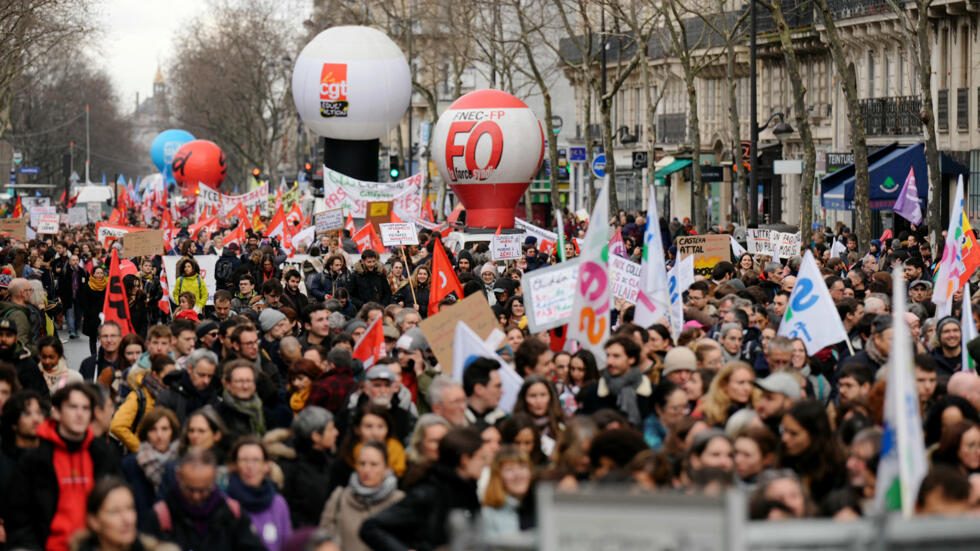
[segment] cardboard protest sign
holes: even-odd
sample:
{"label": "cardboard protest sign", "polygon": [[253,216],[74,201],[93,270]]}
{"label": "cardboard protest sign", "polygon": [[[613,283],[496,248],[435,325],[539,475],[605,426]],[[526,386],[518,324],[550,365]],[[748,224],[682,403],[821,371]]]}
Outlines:
{"label": "cardboard protest sign", "polygon": [[342,209],[332,209],[315,214],[315,220],[316,234],[324,234],[337,229],[344,227],[344,217]]}
{"label": "cardboard protest sign", "polygon": [[578,260],[570,260],[556,265],[527,272],[522,277],[521,281],[529,330],[534,333],[560,326],[568,323],[572,316],[574,295],[578,276]]}
{"label": "cardboard protest sign", "polygon": [[86,203],[86,208],[89,222],[98,222],[102,220],[102,204],[97,202]]}
{"label": "cardboard protest sign", "polygon": [[68,209],[68,226],[85,225],[88,221],[87,208],[84,206],[76,206]]}
{"label": "cardboard protest sign", "polygon": [[498,235],[494,235],[491,242],[491,259],[494,261],[500,261],[515,260],[521,258],[522,254],[522,247],[524,240],[524,234],[502,234]]}
{"label": "cardboard protest sign", "polygon": [[43,214],[38,217],[37,232],[39,234],[57,234],[59,230],[60,220],[60,216],[57,214]]}
{"label": "cardboard protest sign", "polygon": [[419,325],[433,352],[443,368],[445,373],[452,369],[454,356],[453,350],[455,331],[457,322],[462,321],[468,326],[482,339],[486,339],[499,324],[483,293],[475,293],[452,305],[441,309],[438,313],[422,321]]}
{"label": "cardboard protest sign", "polygon": [[688,256],[694,256],[694,268],[696,274],[710,275],[712,268],[721,261],[730,261],[730,240],[728,235],[699,235],[678,237],[677,244],[678,259],[682,259]]}
{"label": "cardboard protest sign", "polygon": [[104,246],[109,242],[120,238],[127,233],[145,231],[147,229],[138,227],[126,226],[117,224],[103,223],[96,223],[96,236],[98,241]]}
{"label": "cardboard protest sign", "polygon": [[27,219],[23,218],[6,218],[0,219],[0,234],[8,234],[15,239],[24,240],[27,238]]}
{"label": "cardboard protest sign", "polygon": [[387,247],[392,246],[415,245],[419,244],[417,232],[415,230],[414,224],[410,223],[385,223],[379,224],[381,231],[381,237],[383,245]]}
{"label": "cardboard protest sign", "polygon": [[611,285],[611,293],[614,298],[620,298],[632,303],[636,303],[638,293],[641,281],[641,265],[628,260],[624,258],[610,255],[609,270]]}
{"label": "cardboard protest sign", "polygon": [[163,243],[163,230],[147,230],[145,231],[135,232],[126,234],[122,237],[123,249],[122,253],[124,258],[131,258],[164,254]]}
{"label": "cardboard protest sign", "polygon": [[776,256],[775,251],[776,245],[775,241],[780,234],[772,229],[747,229],[747,249],[750,254],[758,254],[772,257]]}
{"label": "cardboard protest sign", "polygon": [[380,202],[371,202],[367,203],[365,220],[374,227],[375,232],[380,236],[380,224],[391,222],[392,202],[388,201],[382,201]]}

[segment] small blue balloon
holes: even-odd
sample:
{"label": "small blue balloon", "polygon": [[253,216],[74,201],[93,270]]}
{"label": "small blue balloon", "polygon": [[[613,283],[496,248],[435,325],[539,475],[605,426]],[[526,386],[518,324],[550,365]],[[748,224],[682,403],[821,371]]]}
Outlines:
{"label": "small blue balloon", "polygon": [[150,150],[151,159],[155,165],[164,175],[168,182],[172,182],[173,178],[171,170],[171,166],[175,155],[181,146],[195,139],[193,135],[185,130],[177,129],[169,129],[160,133],[153,141]]}

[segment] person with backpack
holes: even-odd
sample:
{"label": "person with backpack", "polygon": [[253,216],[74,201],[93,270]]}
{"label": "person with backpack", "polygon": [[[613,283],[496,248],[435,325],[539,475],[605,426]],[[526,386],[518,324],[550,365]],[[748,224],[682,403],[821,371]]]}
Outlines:
{"label": "person with backpack", "polygon": [[148,527],[149,533],[162,539],[176,543],[181,549],[193,549],[215,551],[266,551],[266,548],[253,529],[249,515],[243,514],[241,505],[218,489],[216,482],[217,472],[217,462],[213,451],[192,447],[181,458],[176,471],[177,484],[173,484],[165,493],[162,500],[155,503]]}
{"label": "person with backpack", "polygon": [[224,289],[234,293],[237,284],[236,275],[242,264],[240,257],[239,259],[240,249],[239,243],[231,243],[223,249],[222,253],[215,265],[215,279],[218,289]]}
{"label": "person with backpack", "polygon": [[182,293],[189,292],[193,294],[196,300],[195,305],[197,311],[201,313],[207,303],[208,295],[208,290],[204,280],[200,273],[200,269],[196,261],[191,257],[186,257],[176,263],[177,273],[180,274],[175,282],[172,294],[174,302],[179,304],[179,298]]}
{"label": "person with backpack", "polygon": [[152,410],[158,398],[167,388],[164,378],[177,369],[175,360],[166,354],[159,354],[150,358],[151,367],[149,372],[142,369],[132,369],[127,378],[127,382],[132,390],[128,395],[113,417],[110,426],[110,433],[123,443],[130,452],[138,452],[140,440],[136,433],[140,423],[146,412]]}
{"label": "person with backpack", "polygon": [[9,296],[8,301],[0,301],[0,319],[11,319],[18,328],[18,340],[24,348],[36,352],[35,345],[44,334],[44,325],[43,318],[38,310],[31,305],[30,301],[33,291],[28,280],[23,278],[13,278],[7,287]]}

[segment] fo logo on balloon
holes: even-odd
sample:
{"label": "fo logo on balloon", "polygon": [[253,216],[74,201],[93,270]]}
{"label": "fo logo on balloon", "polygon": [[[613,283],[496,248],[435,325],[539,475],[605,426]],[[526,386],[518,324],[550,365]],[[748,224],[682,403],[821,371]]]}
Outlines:
{"label": "fo logo on balloon", "polygon": [[[490,121],[477,122],[471,121],[456,121],[451,124],[448,134],[446,146],[446,165],[451,168],[449,175],[451,181],[468,180],[484,181],[492,177],[499,163],[503,153],[504,139],[500,127],[496,122]],[[489,139],[491,148],[489,158],[484,166],[479,166],[476,157],[477,150],[481,140],[485,136]],[[460,168],[456,161],[460,157],[463,161],[464,168]],[[465,138],[464,145],[458,144]]]}

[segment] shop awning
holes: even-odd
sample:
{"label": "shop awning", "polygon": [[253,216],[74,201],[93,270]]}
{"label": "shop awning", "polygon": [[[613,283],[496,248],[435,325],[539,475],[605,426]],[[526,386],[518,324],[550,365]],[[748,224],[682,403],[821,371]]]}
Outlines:
{"label": "shop awning", "polygon": [[655,184],[661,186],[665,185],[665,181],[666,177],[692,164],[692,159],[677,159],[662,168],[655,171]]}
{"label": "shop awning", "polygon": [[[919,143],[906,147],[899,147],[893,144],[869,155],[869,202],[871,210],[883,210],[892,209],[911,167],[914,171],[919,199],[925,204],[928,193],[928,175],[923,143]],[[822,179],[821,183],[823,207],[828,209],[851,210],[854,205],[854,190],[855,182],[853,165],[850,165]]]}

